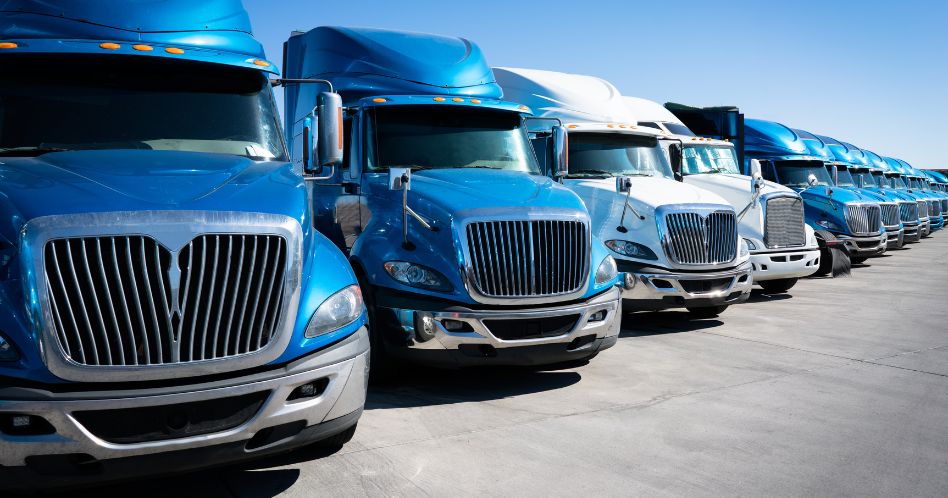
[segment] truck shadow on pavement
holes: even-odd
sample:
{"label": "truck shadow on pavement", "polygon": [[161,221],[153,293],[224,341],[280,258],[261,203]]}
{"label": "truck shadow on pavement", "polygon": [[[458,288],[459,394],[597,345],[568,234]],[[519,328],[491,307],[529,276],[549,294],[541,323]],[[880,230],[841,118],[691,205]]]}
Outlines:
{"label": "truck shadow on pavement", "polygon": [[637,312],[633,313],[626,313],[623,317],[622,329],[619,336],[620,338],[649,336],[672,333],[688,332],[709,329],[724,325],[722,321],[716,318],[712,319],[695,319],[686,311],[679,311]]}
{"label": "truck shadow on pavement", "polygon": [[[43,496],[78,498],[125,498],[129,497],[142,498],[223,498],[244,497],[253,498],[271,498],[282,494],[296,484],[301,474],[300,469],[270,469],[266,468],[293,463],[283,461],[289,459],[297,462],[321,457],[313,454],[308,447],[282,455],[278,455],[247,463],[190,473],[133,482],[115,484],[107,486],[64,491]],[[326,455],[334,453],[339,449],[334,449]]]}
{"label": "truck shadow on pavement", "polygon": [[[487,367],[450,370],[411,365],[400,367],[398,381],[370,385],[365,410],[428,406],[472,402],[479,402],[505,398],[564,388],[580,381],[582,376],[576,371],[556,371],[555,367],[549,368]],[[575,363],[563,367],[575,367],[582,363]]]}
{"label": "truck shadow on pavement", "polygon": [[761,289],[753,289],[747,303],[761,303],[782,301],[793,298],[792,293],[777,293],[771,294],[767,293]]}

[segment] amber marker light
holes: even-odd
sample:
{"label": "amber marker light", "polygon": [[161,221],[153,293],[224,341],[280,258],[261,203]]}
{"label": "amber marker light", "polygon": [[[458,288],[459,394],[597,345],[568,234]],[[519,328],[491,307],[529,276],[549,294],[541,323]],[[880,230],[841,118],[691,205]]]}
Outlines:
{"label": "amber marker light", "polygon": [[447,100],[443,97],[434,97],[433,100],[437,102],[444,102]]}
{"label": "amber marker light", "polygon": [[18,47],[18,44],[13,42],[0,42],[0,49],[14,49]]}
{"label": "amber marker light", "polygon": [[152,46],[148,45],[141,44],[137,44],[132,46],[133,49],[137,51],[142,51],[149,52],[154,50]]}
{"label": "amber marker light", "polygon": [[164,48],[166,53],[179,55],[184,53],[184,50],[179,48],[173,47]]}
{"label": "amber marker light", "polygon": [[374,98],[373,97],[372,102],[379,103],[387,102],[385,98]]}
{"label": "amber marker light", "polygon": [[99,47],[106,50],[116,50],[120,48],[122,46],[116,43],[107,42],[99,43]]}

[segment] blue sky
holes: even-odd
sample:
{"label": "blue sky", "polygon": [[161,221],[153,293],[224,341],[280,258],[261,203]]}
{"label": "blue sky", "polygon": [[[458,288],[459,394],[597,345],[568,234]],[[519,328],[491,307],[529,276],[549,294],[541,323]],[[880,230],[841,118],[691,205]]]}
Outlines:
{"label": "blue sky", "polygon": [[737,104],[748,117],[775,120],[906,160],[917,167],[948,168],[948,160],[940,154],[946,140],[948,101],[948,1],[835,1],[785,0],[781,2],[609,1],[532,2],[483,0],[479,2],[409,1],[244,0],[257,34],[272,61],[282,60],[282,43],[292,30],[305,30],[322,25],[359,26],[427,32],[467,37],[481,46],[491,65],[534,68],[595,75],[613,82],[623,94],[700,106]]}

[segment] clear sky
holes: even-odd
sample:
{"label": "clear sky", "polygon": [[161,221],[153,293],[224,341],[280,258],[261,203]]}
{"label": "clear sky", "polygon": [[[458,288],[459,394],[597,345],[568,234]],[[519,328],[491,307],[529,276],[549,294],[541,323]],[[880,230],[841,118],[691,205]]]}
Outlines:
{"label": "clear sky", "polygon": [[426,32],[465,37],[480,45],[491,65],[555,70],[599,76],[613,82],[623,94],[699,106],[738,105],[748,118],[768,119],[829,136],[927,168],[948,168],[948,159],[941,155],[948,133],[944,120],[948,111],[948,2],[941,0],[861,1],[807,0],[714,2],[710,1],[547,1],[487,0],[476,2],[370,0],[244,0],[257,34],[272,61],[282,61],[282,43],[292,30],[307,30],[320,25],[358,26]]}

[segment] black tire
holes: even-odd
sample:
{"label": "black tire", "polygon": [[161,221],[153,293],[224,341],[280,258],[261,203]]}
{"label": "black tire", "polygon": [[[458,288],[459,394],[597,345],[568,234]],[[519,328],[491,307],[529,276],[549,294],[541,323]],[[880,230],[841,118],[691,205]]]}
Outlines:
{"label": "black tire", "polygon": [[780,294],[788,291],[797,283],[798,279],[796,278],[792,278],[788,279],[770,280],[758,282],[758,283],[767,294]]}
{"label": "black tire", "polygon": [[364,303],[366,307],[368,318],[367,327],[369,331],[370,345],[370,362],[369,379],[370,383],[377,384],[391,378],[394,372],[393,361],[386,351],[384,341],[381,336],[379,322],[376,317],[374,294],[368,285],[361,271],[357,269],[356,273],[359,284],[362,290]]}
{"label": "black tire", "polygon": [[820,250],[820,263],[818,269],[813,275],[819,277],[830,275],[833,267],[833,259],[832,250],[826,247],[825,241],[830,240],[836,240],[835,236],[828,232],[822,231],[817,231],[816,234],[819,242]]}
{"label": "black tire", "polygon": [[318,441],[312,444],[319,448],[341,448],[353,438],[357,428],[357,424],[355,424],[344,431],[323,440]]}
{"label": "black tire", "polygon": [[868,260],[870,258],[866,257],[862,257],[852,256],[851,255],[850,260],[852,264],[861,264]]}
{"label": "black tire", "polygon": [[721,305],[717,306],[688,308],[687,309],[693,319],[705,319],[716,318],[728,308],[728,305]]}

